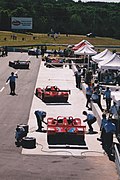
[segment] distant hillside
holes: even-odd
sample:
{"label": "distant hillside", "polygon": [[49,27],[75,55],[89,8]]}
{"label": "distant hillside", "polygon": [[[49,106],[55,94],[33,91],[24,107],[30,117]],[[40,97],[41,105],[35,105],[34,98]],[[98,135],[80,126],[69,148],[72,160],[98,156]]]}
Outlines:
{"label": "distant hillside", "polygon": [[120,39],[120,3],[112,3],[94,2],[84,3],[80,1],[79,2],[75,2],[71,0],[19,0],[21,1],[15,0],[0,0],[0,30],[11,30],[11,17],[32,17],[33,19],[33,27],[32,32],[45,33],[50,33],[59,32],[62,34],[80,34],[84,35],[91,32],[97,36],[109,37],[116,38]]}

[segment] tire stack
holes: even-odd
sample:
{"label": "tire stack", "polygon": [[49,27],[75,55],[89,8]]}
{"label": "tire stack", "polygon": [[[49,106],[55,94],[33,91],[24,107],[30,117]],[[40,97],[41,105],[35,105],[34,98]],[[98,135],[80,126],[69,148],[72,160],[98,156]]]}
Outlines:
{"label": "tire stack", "polygon": [[31,149],[36,148],[36,138],[32,137],[23,137],[22,142],[22,147],[27,149]]}

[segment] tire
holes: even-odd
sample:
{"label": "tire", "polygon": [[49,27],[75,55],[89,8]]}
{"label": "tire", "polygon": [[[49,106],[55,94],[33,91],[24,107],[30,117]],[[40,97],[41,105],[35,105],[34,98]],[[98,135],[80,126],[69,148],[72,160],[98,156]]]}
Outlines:
{"label": "tire", "polygon": [[36,92],[35,94],[38,98],[38,90],[36,88]]}
{"label": "tire", "polygon": [[22,142],[22,147],[27,149],[31,149],[36,148],[36,138],[32,137],[23,137]]}
{"label": "tire", "polygon": [[42,93],[41,98],[44,103],[45,100],[44,93]]}
{"label": "tire", "polygon": [[63,102],[67,103],[68,99],[68,97],[64,97],[66,98],[63,98]]}

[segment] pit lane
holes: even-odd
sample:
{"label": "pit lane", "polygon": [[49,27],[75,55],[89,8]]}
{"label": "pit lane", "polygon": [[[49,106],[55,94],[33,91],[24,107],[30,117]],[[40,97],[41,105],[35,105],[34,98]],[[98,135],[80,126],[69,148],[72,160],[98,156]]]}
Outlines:
{"label": "pit lane", "polygon": [[[68,100],[68,103],[45,103],[41,101],[41,100],[34,95],[30,112],[28,124],[29,126],[29,131],[28,136],[31,137],[35,137],[36,139],[37,145],[36,143],[36,148],[32,149],[27,149],[23,148],[22,150],[22,154],[27,155],[52,155],[85,156],[104,156],[104,152],[100,143],[97,139],[100,135],[100,130],[99,126],[97,122],[93,125],[95,132],[94,134],[85,134],[85,145],[55,145],[49,146],[47,142],[47,133],[43,132],[36,132],[37,126],[37,122],[36,118],[34,114],[35,110],[42,110],[47,112],[47,116],[46,115],[45,121],[47,121],[47,117],[56,117],[61,115],[62,116],[67,116],[80,117],[82,121],[83,126],[84,125],[83,121],[85,118],[82,114],[83,109],[88,111],[85,106],[86,102],[86,99],[82,91],[76,88],[74,75],[73,70],[68,67],[63,66],[63,68],[47,68],[44,66],[44,62],[41,62],[41,63],[35,88],[39,87],[43,88],[47,86],[48,85],[55,85],[59,87],[60,89],[64,89],[71,90],[71,93]],[[45,130],[46,130],[47,126],[43,124]]]}

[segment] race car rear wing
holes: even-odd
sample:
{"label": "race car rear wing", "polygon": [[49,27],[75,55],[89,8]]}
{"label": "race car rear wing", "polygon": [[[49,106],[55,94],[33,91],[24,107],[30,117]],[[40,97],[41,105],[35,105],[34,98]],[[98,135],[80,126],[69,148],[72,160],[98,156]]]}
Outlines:
{"label": "race car rear wing", "polygon": [[69,95],[71,91],[69,90],[59,90],[59,92],[69,92]]}

